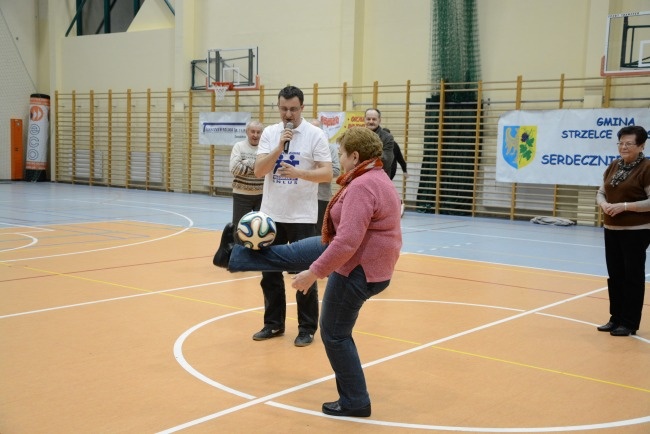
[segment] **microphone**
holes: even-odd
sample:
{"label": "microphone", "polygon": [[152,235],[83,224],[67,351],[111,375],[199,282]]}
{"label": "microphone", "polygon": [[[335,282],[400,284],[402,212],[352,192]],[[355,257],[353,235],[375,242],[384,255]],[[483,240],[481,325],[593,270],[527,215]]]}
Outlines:
{"label": "microphone", "polygon": [[[289,140],[285,142],[284,147],[284,153],[288,153],[290,144],[290,140]],[[293,123],[291,122],[287,122],[285,129],[291,129],[291,131],[294,127]]]}

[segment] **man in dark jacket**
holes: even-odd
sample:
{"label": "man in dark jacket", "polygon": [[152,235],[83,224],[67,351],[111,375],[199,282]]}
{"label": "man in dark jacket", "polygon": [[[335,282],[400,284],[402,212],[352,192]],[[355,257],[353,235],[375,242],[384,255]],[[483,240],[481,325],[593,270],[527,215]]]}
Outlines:
{"label": "man in dark jacket", "polygon": [[386,174],[390,176],[390,171],[394,158],[394,150],[395,142],[393,136],[389,133],[382,129],[380,125],[381,121],[381,114],[379,110],[375,108],[370,108],[366,110],[364,119],[366,127],[375,132],[379,137],[383,144],[383,151],[382,156],[383,168]]}
{"label": "man in dark jacket", "polygon": [[[400,148],[397,142],[395,140],[394,145],[394,159],[390,171],[389,176],[391,180],[393,179],[396,174],[397,168],[398,163],[401,168],[403,173],[404,179],[408,178],[407,168],[407,164],[402,153]],[[384,131],[392,134],[388,128],[383,128]]]}

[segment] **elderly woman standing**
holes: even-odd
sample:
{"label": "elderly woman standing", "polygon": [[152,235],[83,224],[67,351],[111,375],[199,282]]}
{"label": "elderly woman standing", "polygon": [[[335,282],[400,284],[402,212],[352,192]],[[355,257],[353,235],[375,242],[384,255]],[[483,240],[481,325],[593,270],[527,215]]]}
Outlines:
{"label": "elderly woman standing", "polygon": [[604,181],[597,194],[597,203],[604,211],[604,235],[606,262],[608,274],[608,290],[610,302],[610,320],[605,324],[596,328],[600,331],[608,332],[613,336],[627,336],[636,334],[640,324],[644,299],[646,250],[650,244],[650,161],[644,157],[643,151],[648,135],[646,130],[640,126],[626,126],[617,133],[618,141],[617,146],[621,158],[613,161],[604,173]]}

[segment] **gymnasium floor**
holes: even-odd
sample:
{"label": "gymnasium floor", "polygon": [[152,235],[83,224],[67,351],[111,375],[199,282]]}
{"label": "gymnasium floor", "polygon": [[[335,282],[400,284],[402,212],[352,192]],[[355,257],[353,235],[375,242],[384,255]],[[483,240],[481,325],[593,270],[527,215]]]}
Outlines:
{"label": "gymnasium floor", "polygon": [[[230,273],[212,266],[211,259],[232,207],[229,198],[60,184],[19,182],[0,185],[0,433],[289,433],[542,432],[650,433],[650,316],[647,301],[637,337],[615,338],[594,329],[609,318],[601,228],[540,226],[527,222],[407,213],[402,220],[404,247],[389,289],[363,306],[354,336],[364,363],[374,412],[369,419],[331,418],[320,413],[320,403],[336,399],[336,387],[318,335],[313,345],[302,349],[292,346],[297,329],[292,290],[288,290],[287,331],[284,337],[256,343],[250,336],[262,327],[263,302],[257,273]],[[321,297],[326,283],[319,283]]]}

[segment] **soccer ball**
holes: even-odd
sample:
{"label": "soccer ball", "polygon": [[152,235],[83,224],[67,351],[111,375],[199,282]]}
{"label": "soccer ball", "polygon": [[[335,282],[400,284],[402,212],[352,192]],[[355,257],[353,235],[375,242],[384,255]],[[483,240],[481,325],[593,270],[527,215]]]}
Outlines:
{"label": "soccer ball", "polygon": [[276,231],[276,225],[272,218],[260,211],[252,211],[243,216],[238,223],[237,231],[237,235],[245,247],[255,250],[271,245],[275,239]]}

